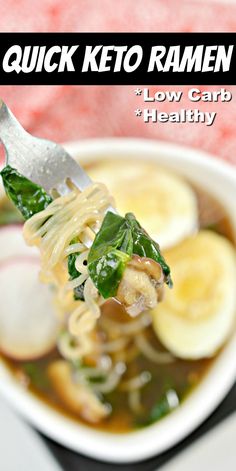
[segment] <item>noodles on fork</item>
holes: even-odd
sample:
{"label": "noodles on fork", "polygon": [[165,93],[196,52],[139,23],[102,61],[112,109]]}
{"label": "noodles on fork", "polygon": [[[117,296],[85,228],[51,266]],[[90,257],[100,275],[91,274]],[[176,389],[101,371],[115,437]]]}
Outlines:
{"label": "noodles on fork", "polygon": [[[100,309],[103,299],[89,277],[87,266],[87,260],[89,249],[95,236],[93,232],[94,228],[99,229],[106,212],[113,202],[105,186],[101,184],[94,183],[81,193],[75,186],[68,195],[57,198],[44,210],[31,217],[24,225],[24,236],[28,245],[35,245],[39,247],[41,258],[41,281],[49,283],[57,287],[57,298],[64,299],[63,308],[66,304],[66,314],[68,318],[68,328],[71,335],[76,337],[77,348],[75,349],[80,356],[86,354],[92,349],[92,344],[89,340],[89,333],[93,329],[100,314]],[[67,270],[66,259],[71,254],[77,254],[75,266],[79,273],[79,277],[67,282]],[[74,303],[72,290],[78,287],[84,283],[84,302],[78,301]],[[71,352],[70,347],[65,348],[65,340],[61,345],[70,358]],[[71,297],[66,296],[66,290],[71,290]],[[71,242],[76,239],[75,244]]]}

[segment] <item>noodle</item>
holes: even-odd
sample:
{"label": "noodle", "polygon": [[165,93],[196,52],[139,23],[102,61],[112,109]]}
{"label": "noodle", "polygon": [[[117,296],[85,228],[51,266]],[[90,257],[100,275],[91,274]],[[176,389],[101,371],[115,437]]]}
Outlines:
{"label": "noodle", "polygon": [[83,367],[83,368],[79,370],[80,371],[75,373],[77,373],[79,377],[83,376],[87,378],[97,378],[97,377],[105,375],[111,368],[107,369],[99,367]]}
{"label": "noodle", "polygon": [[120,385],[120,389],[124,391],[131,391],[136,390],[141,388],[151,380],[151,375],[149,371],[143,371],[143,372],[139,374],[139,375],[128,380],[124,382]]}
{"label": "noodle", "polygon": [[[105,186],[101,184],[94,183],[82,192],[75,188],[67,195],[57,198],[44,210],[31,217],[24,225],[24,236],[28,245],[38,245],[41,255],[41,281],[51,283],[57,287],[57,298],[62,302],[63,310],[66,306],[66,311],[69,316],[68,325],[69,332],[67,336],[63,335],[58,342],[58,348],[65,357],[70,359],[82,356],[92,350],[92,343],[88,334],[94,328],[96,321],[100,315],[100,306],[103,300],[89,277],[87,266],[88,248],[92,243],[95,236],[93,231],[100,228],[104,215],[113,202]],[[67,282],[67,267],[65,263],[65,258],[74,253],[78,253],[75,264],[75,268],[81,274],[76,278]],[[75,306],[72,296],[68,297],[65,292],[75,289],[84,283],[84,298],[85,302],[77,301]],[[77,242],[70,244],[76,238]]]}
{"label": "noodle", "polygon": [[[87,367],[76,370],[74,377],[75,381],[76,381],[82,384],[89,384],[92,390],[97,394],[106,394],[112,392],[116,388],[119,383],[122,376],[126,369],[124,362],[117,362],[112,369],[110,364],[109,369],[100,367],[91,368]],[[89,382],[93,379],[97,379],[102,376],[104,379],[98,382]]]}
{"label": "noodle", "polygon": [[105,394],[112,392],[118,385],[122,376],[126,369],[125,365],[122,363],[117,363],[112,370],[107,376],[106,380],[104,382],[98,383],[93,384],[93,389],[96,393],[100,393]]}
{"label": "noodle", "polygon": [[120,350],[122,350],[126,347],[130,340],[126,338],[125,338],[120,337],[116,339],[109,342],[107,342],[99,347],[99,350],[104,353],[115,353]]}
{"label": "noodle", "polygon": [[73,338],[70,334],[69,332],[65,331],[60,336],[57,342],[57,346],[59,351],[64,358],[71,360],[76,360],[82,356],[83,355],[85,355],[90,352],[91,348],[91,339],[87,336],[81,336],[80,340],[81,341],[77,342],[75,337]]}
{"label": "noodle", "polygon": [[150,325],[152,320],[150,315],[147,313],[145,313],[141,315],[136,319],[129,322],[123,323],[118,322],[107,318],[102,319],[102,323],[104,326],[106,328],[118,331],[120,334],[125,335],[132,335],[142,330],[146,327]]}
{"label": "noodle", "polygon": [[88,278],[88,274],[84,274],[86,273],[82,274],[76,278],[70,281],[66,284],[66,289],[70,290],[75,288],[79,286]]}
{"label": "noodle", "polygon": [[70,246],[65,249],[65,257],[66,257],[71,254],[79,252],[82,252],[84,249],[84,244],[78,243],[74,243],[76,244],[70,244]]}
{"label": "noodle", "polygon": [[142,333],[139,333],[135,338],[136,345],[137,345],[140,350],[147,358],[153,362],[160,364],[167,364],[175,361],[174,357],[169,353],[167,352],[160,352],[155,349],[148,341]]}
{"label": "noodle", "polygon": [[44,210],[31,217],[24,225],[24,235],[28,245],[38,245],[41,253],[42,273],[51,271],[52,279],[58,264],[62,262],[65,252],[73,239],[77,237],[80,243],[84,245],[83,234],[91,224],[101,222],[104,216],[105,212],[111,204],[111,200],[104,185],[97,184],[93,184],[81,193],[76,190],[72,191],[69,195],[63,196],[55,200]]}
{"label": "noodle", "polygon": [[128,401],[130,409],[136,414],[139,414],[143,412],[143,407],[141,403],[141,396],[140,389],[133,389],[135,390],[131,390],[128,394]]}
{"label": "noodle", "polygon": [[85,273],[86,275],[88,272],[86,264],[87,265],[85,262],[87,261],[89,250],[82,252],[77,258],[75,264],[76,269],[81,273]]}

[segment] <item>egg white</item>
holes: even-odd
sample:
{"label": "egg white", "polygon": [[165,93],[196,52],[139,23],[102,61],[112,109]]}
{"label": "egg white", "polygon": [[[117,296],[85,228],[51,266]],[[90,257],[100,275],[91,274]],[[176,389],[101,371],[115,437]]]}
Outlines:
{"label": "egg white", "polygon": [[196,197],[194,192],[190,186],[182,179],[152,162],[126,160],[104,161],[97,162],[87,170],[93,180],[105,183],[114,199],[119,213],[123,215],[127,212],[133,212],[141,224],[145,229],[160,245],[161,249],[172,247],[182,240],[196,231],[198,226],[198,210]]}
{"label": "egg white", "polygon": [[154,329],[162,342],[172,353],[178,357],[188,359],[196,359],[213,356],[224,343],[232,330],[235,322],[236,308],[236,292],[235,288],[236,272],[236,262],[235,249],[227,239],[210,231],[200,231],[198,235],[189,238],[165,254],[171,267],[174,285],[173,290],[166,290],[164,301],[158,305],[156,309],[152,311]]}

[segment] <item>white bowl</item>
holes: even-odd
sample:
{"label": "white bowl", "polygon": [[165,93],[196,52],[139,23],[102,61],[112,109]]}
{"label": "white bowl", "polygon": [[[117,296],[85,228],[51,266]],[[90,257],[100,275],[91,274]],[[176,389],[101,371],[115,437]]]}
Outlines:
{"label": "white bowl", "polygon": [[[65,446],[94,458],[118,463],[140,461],[167,450],[189,434],[207,418],[223,399],[235,381],[236,375],[236,333],[229,341],[213,365],[203,381],[178,409],[159,422],[141,430],[124,434],[112,434],[94,430],[63,416],[26,391],[18,384],[4,365],[0,362],[0,392],[14,408],[43,433]],[[236,192],[236,173],[235,169],[211,156],[198,151],[166,143],[144,140],[119,138],[121,139],[107,139],[91,140],[66,144],[66,148],[82,163],[86,160],[121,158],[133,158],[134,162],[139,159],[150,159],[175,170],[201,186],[220,199],[228,212],[236,230],[235,196]],[[120,165],[126,165],[124,160]]]}

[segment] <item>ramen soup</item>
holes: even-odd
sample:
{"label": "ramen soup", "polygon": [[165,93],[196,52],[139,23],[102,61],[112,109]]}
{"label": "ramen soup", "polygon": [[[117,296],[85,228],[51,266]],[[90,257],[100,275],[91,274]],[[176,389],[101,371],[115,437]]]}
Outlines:
{"label": "ramen soup", "polygon": [[[93,180],[105,183],[116,201],[119,215],[131,211],[151,236],[159,242],[165,258],[171,269],[173,288],[165,287],[163,298],[154,309],[131,316],[119,300],[112,298],[101,304],[101,314],[89,337],[93,347],[82,355],[78,355],[78,346],[61,321],[62,305],[55,309],[60,322],[47,344],[41,330],[36,337],[34,348],[19,355],[16,349],[7,345],[0,332],[0,345],[3,360],[21,386],[58,411],[74,420],[96,428],[116,433],[127,432],[152,424],[176,409],[201,382],[233,330],[236,308],[234,288],[236,268],[233,227],[225,210],[215,198],[177,176],[153,163],[126,161],[125,167],[117,161],[101,161],[88,164],[87,170]],[[0,212],[0,233],[17,223],[14,231],[21,231],[22,218],[7,197],[2,197]],[[35,322],[44,322],[44,316],[36,318]],[[8,319],[14,315],[9,311]],[[0,317],[0,331],[3,325]],[[44,338],[38,344],[40,335]],[[14,264],[9,270],[15,270]],[[38,310],[32,305],[31,310]]]}

